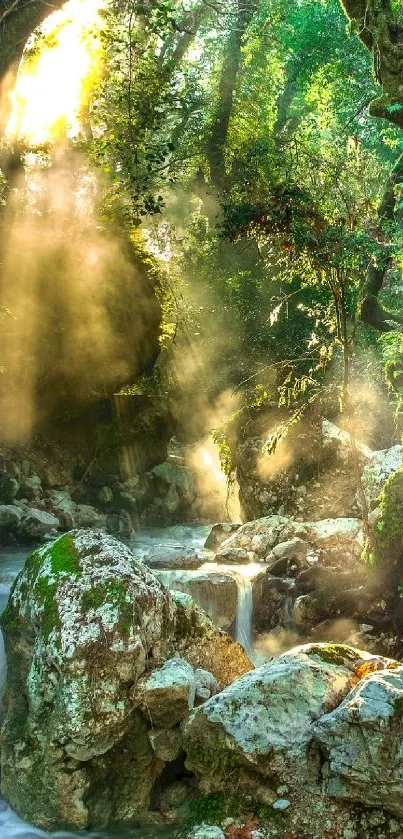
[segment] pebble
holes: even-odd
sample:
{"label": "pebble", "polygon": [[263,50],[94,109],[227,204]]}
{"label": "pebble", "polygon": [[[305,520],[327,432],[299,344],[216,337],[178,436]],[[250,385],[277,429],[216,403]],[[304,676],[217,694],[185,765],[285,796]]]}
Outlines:
{"label": "pebble", "polygon": [[273,809],[283,811],[287,809],[291,806],[291,804],[290,800],[286,799],[279,799],[275,801],[273,805],[272,804]]}

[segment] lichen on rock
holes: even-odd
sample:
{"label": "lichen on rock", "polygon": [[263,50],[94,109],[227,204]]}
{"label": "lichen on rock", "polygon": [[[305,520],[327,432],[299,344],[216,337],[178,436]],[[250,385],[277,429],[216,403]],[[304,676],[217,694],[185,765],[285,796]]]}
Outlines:
{"label": "lichen on rock", "polygon": [[193,602],[176,601],[155,575],[136,559],[129,548],[105,533],[81,530],[71,532],[32,552],[14,585],[0,625],[4,631],[8,673],[2,740],[2,792],[19,814],[31,822],[46,829],[67,826],[82,828],[134,821],[148,810],[152,788],[164,765],[149,740],[150,719],[143,708],[137,686],[142,676],[146,680],[170,658],[183,657],[195,695],[194,667],[210,671],[222,687],[252,667],[242,649],[216,628]]}

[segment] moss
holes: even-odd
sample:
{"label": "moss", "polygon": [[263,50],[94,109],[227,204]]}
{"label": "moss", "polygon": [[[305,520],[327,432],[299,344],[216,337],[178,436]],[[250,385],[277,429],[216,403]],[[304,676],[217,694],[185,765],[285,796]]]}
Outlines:
{"label": "moss", "polygon": [[129,637],[133,624],[133,604],[128,594],[124,583],[120,581],[110,581],[103,584],[99,584],[88,590],[83,593],[81,601],[81,606],[83,613],[101,608],[105,604],[109,604],[119,610],[119,616],[117,626],[124,637]]}
{"label": "moss", "polygon": [[[8,631],[18,630],[22,620],[19,607],[12,605],[12,596],[14,589],[18,585],[18,600],[23,603],[31,591],[40,607],[42,615],[41,633],[46,643],[52,631],[56,629],[56,645],[60,645],[60,631],[61,627],[56,596],[58,585],[57,578],[63,574],[76,578],[80,576],[79,556],[73,538],[70,534],[65,534],[45,549],[36,549],[28,556],[24,569],[17,579],[10,596],[6,609],[1,618],[1,626]],[[42,570],[46,560],[50,560],[50,578]]]}
{"label": "moss", "polygon": [[213,794],[203,794],[196,798],[191,804],[188,821],[186,826],[189,828],[203,823],[213,825],[220,824],[223,820],[229,816],[237,817],[240,812],[240,802],[232,796],[230,797],[223,794]]}
{"label": "moss", "polygon": [[50,550],[51,568],[54,575],[58,576],[62,573],[66,573],[77,577],[81,575],[81,571],[79,561],[79,555],[73,537],[67,533],[60,537],[51,545]]}
{"label": "moss", "polygon": [[353,650],[348,646],[340,644],[327,644],[323,646],[313,646],[309,653],[318,656],[323,661],[330,664],[343,665],[346,660],[355,660],[356,656]]}
{"label": "moss", "polygon": [[188,748],[188,763],[191,768],[203,768],[212,777],[216,778],[223,788],[236,787],[236,777],[239,772],[240,766],[240,762],[236,753],[231,751],[228,746],[217,738],[212,745],[202,736],[192,741]]}
{"label": "moss", "polygon": [[386,589],[392,589],[396,593],[398,584],[403,577],[403,466],[392,474],[386,482],[380,495],[380,516],[372,533],[365,546],[363,557],[375,570],[381,574],[384,580]]}

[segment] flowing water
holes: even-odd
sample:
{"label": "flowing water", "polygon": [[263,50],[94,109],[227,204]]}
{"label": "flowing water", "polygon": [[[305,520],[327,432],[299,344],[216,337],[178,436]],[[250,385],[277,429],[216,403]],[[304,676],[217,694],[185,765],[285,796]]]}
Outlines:
{"label": "flowing water", "polygon": [[[235,638],[242,644],[249,655],[253,654],[252,635],[253,597],[252,581],[261,569],[259,565],[239,566],[219,565],[209,560],[208,551],[203,556],[203,548],[210,526],[192,526],[185,525],[166,528],[153,528],[139,533],[138,537],[131,547],[136,556],[141,557],[149,553],[167,557],[167,569],[155,571],[163,583],[170,588],[178,587],[183,591],[190,591],[195,578],[213,574],[221,578],[230,576],[237,583],[237,598],[235,624]],[[73,832],[59,831],[50,835],[25,823],[13,812],[4,799],[0,797],[0,839],[33,839],[50,836],[54,839],[72,839],[80,836],[101,839],[157,839],[161,837],[168,839],[174,835],[175,829],[171,827],[130,828],[104,832]],[[0,549],[0,614],[5,608],[12,583],[22,568],[29,550]],[[169,561],[185,549],[195,551],[206,560],[198,570],[169,570]],[[0,703],[4,691],[6,674],[6,666],[2,636],[0,631]],[[218,618],[213,597],[199,603],[213,619]],[[195,591],[193,586],[192,595],[196,601]]]}

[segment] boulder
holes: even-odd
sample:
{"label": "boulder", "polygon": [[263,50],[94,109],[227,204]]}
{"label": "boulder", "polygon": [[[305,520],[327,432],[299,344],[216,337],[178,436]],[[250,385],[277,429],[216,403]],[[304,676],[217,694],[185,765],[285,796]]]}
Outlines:
{"label": "boulder", "polygon": [[245,564],[256,561],[256,555],[252,552],[244,549],[231,546],[222,546],[216,556],[216,562],[224,564]]}
{"label": "boulder", "polygon": [[89,527],[97,528],[105,526],[105,516],[100,513],[95,508],[90,505],[84,504],[76,504],[76,522],[78,527],[85,528]]}
{"label": "boulder", "polygon": [[302,629],[319,622],[326,614],[326,606],[312,594],[306,594],[300,596],[295,600],[292,611],[292,621],[297,628]]}
{"label": "boulder", "polygon": [[158,757],[165,762],[171,762],[177,759],[181,750],[181,735],[178,728],[170,728],[162,729],[154,728],[149,731],[149,740],[153,750]]}
{"label": "boulder", "polygon": [[296,537],[305,538],[306,529],[303,524],[281,515],[274,515],[264,517],[248,522],[240,527],[235,533],[223,542],[220,549],[220,555],[225,550],[229,548],[234,549],[242,549],[253,553],[257,560],[264,560],[276,545]]}
{"label": "boulder", "polygon": [[152,790],[165,765],[150,743],[150,718],[143,708],[141,686],[171,658],[185,659],[190,669],[200,668],[212,672],[221,689],[252,667],[241,647],[217,629],[189,598],[174,598],[149,569],[136,559],[128,547],[103,532],[79,530],[64,535],[31,553],[17,580],[1,619],[7,658],[7,682],[1,756],[1,791],[16,811],[26,820],[49,831],[64,826],[82,829],[134,822],[148,812]]}
{"label": "boulder", "polygon": [[393,671],[383,670],[371,673],[359,683],[337,708],[322,717],[315,726],[314,737],[323,751],[326,759],[324,770],[325,786],[329,796],[383,809],[399,817],[403,818],[403,716],[403,666]]}
{"label": "boulder", "polygon": [[169,588],[189,594],[193,599],[209,616],[217,626],[226,630],[233,626],[235,622],[238,602],[238,588],[235,576],[230,573],[218,573],[214,571],[167,571],[163,570],[156,572],[160,580]]}
{"label": "boulder", "polygon": [[205,542],[205,548],[214,551],[219,548],[221,544],[239,529],[241,525],[227,522],[222,522],[214,524]]}
{"label": "boulder", "polygon": [[203,776],[203,788],[212,791],[227,789],[229,780],[228,766],[253,774],[258,773],[269,779],[287,782],[298,771],[299,782],[309,777],[311,769],[307,746],[313,735],[313,723],[331,708],[335,708],[347,694],[353,683],[353,665],[362,658],[359,653],[335,655],[335,660],[328,660],[320,645],[316,647],[308,645],[281,656],[276,660],[249,673],[194,711],[183,726],[183,739],[188,768]]}
{"label": "boulder", "polygon": [[173,728],[187,716],[190,710],[194,707],[196,692],[196,683],[193,669],[186,660],[179,658],[173,658],[165,662],[162,667],[154,670],[141,689],[141,705],[144,711],[150,718],[153,727]]}
{"label": "boulder", "polygon": [[37,475],[32,475],[24,479],[20,485],[19,490],[19,497],[25,499],[29,501],[36,500],[42,496],[42,483],[41,478]]}
{"label": "boulder", "polygon": [[28,508],[21,522],[21,536],[24,541],[39,541],[49,534],[59,529],[60,523],[58,518],[52,514],[45,511],[33,508]]}
{"label": "boulder", "polygon": [[272,552],[276,560],[298,561],[305,560],[310,547],[307,542],[297,537],[292,539],[278,544],[273,548]]}
{"label": "boulder", "polygon": [[371,506],[376,500],[384,484],[390,475],[403,465],[403,445],[395,445],[389,449],[374,451],[371,458],[364,468],[362,476],[362,480],[365,494],[368,502]]}
{"label": "boulder", "polygon": [[22,520],[23,512],[21,508],[13,505],[0,505],[0,532],[10,532],[14,533],[18,531]]}
{"label": "boulder", "polygon": [[156,569],[160,568],[186,570],[197,569],[203,564],[204,559],[200,558],[197,552],[193,549],[188,549],[184,548],[180,549],[161,548],[157,551],[144,555],[143,561],[148,567]]}
{"label": "boulder", "polygon": [[[397,823],[389,814],[402,818],[403,778],[401,769],[403,756],[401,707],[403,692],[403,668],[396,662],[341,645],[312,644],[294,649],[243,677],[193,711],[181,726],[187,767],[196,773],[200,789],[211,794],[235,795],[281,812],[281,830],[270,835],[305,836],[311,839],[322,839],[328,835],[338,839],[379,836],[384,838],[401,835],[403,822]],[[372,830],[382,824],[382,833]],[[376,811],[361,808],[378,807]]]}
{"label": "boulder", "polygon": [[0,480],[0,497],[1,501],[5,504],[12,504],[18,493],[19,489],[19,481],[14,477],[7,475],[3,475]]}
{"label": "boulder", "polygon": [[347,554],[352,556],[359,557],[362,552],[364,541],[362,530],[362,524],[360,520],[355,518],[335,518],[333,519],[324,519],[306,524],[307,539],[315,548],[319,548],[323,551],[342,555]]}
{"label": "boulder", "polygon": [[60,529],[67,531],[72,529],[76,523],[76,506],[69,493],[67,490],[57,490],[53,489],[48,494],[48,498],[50,502],[51,512],[60,520]]}
{"label": "boulder", "polygon": [[114,513],[108,513],[105,518],[101,517],[100,522],[102,522],[101,526],[106,526],[107,532],[116,537],[128,541],[133,541],[136,537],[131,517],[129,513],[126,509],[122,509],[118,512]]}
{"label": "boulder", "polygon": [[253,607],[253,620],[254,626],[257,630],[262,631],[272,630],[279,626],[285,626],[288,624],[292,614],[293,604],[295,597],[295,590],[294,581],[272,576],[268,572],[263,572],[255,578],[252,585]]}

